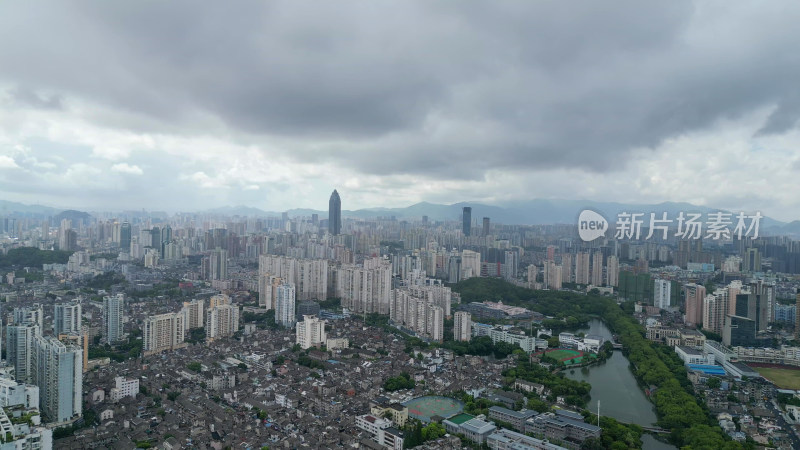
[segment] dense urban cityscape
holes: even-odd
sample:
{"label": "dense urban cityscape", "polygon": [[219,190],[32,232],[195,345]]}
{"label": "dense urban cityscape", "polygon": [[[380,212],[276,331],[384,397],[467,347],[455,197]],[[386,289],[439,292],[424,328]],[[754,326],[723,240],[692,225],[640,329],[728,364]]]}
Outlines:
{"label": "dense urban cityscape", "polygon": [[800,450],[800,57],[800,2],[643,1],[285,0],[206,2],[0,0],[0,450],[100,449],[643,450]]}
{"label": "dense urban cityscape", "polygon": [[6,213],[2,219],[3,366],[0,393],[3,448],[525,448],[546,449],[691,447],[696,448],[797,448],[800,415],[800,349],[798,327],[800,241],[781,235],[731,236],[724,240],[668,236],[681,231],[668,226],[665,240],[650,241],[647,223],[638,239],[616,238],[624,233],[625,213],[599,238],[585,242],[577,233],[586,224],[506,225],[475,215],[483,205],[463,206],[456,220],[426,216],[355,218],[342,211],[343,198],[334,189],[327,213],[233,216],[204,213],[159,214],[142,211],[92,215],[77,210]]}

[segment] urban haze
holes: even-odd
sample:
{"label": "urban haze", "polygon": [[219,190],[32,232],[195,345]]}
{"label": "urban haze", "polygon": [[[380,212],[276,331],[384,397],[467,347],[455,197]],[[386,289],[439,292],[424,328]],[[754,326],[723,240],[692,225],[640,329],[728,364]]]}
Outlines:
{"label": "urban haze", "polygon": [[179,0],[171,2],[1,2],[0,18],[0,449],[309,449],[676,450],[800,449],[800,115],[799,3],[694,1],[649,2],[443,1],[289,1],[202,3]]}

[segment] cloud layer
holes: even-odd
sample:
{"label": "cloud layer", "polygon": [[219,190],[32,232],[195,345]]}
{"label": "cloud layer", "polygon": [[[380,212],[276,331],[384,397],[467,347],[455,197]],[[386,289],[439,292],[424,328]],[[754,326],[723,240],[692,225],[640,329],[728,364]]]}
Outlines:
{"label": "cloud layer", "polygon": [[324,208],[330,191],[339,187],[346,207],[397,206],[421,200],[448,202],[475,200],[498,203],[535,197],[630,201],[689,201],[733,209],[769,208],[764,212],[783,219],[800,218],[800,200],[790,194],[800,188],[798,140],[800,58],[796,58],[800,5],[795,2],[628,2],[624,4],[536,2],[309,2],[293,0],[202,5],[187,1],[153,3],[81,2],[76,4],[5,2],[0,7],[0,188],[10,199],[97,208],[197,209],[239,203],[275,210],[301,206]]}

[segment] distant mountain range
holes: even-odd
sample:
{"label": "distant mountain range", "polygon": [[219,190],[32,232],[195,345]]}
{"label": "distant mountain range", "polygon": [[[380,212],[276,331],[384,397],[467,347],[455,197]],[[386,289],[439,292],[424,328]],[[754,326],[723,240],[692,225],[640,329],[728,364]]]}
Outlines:
{"label": "distant mountain range", "polygon": [[20,203],[3,200],[0,200],[0,215],[5,215],[14,213],[25,216],[29,215],[33,216],[46,215],[54,215],[61,211],[61,210],[49,207],[38,205],[28,205]]}
{"label": "distant mountain range", "polygon": [[[472,218],[479,223],[483,217],[489,217],[493,223],[529,225],[554,224],[575,224],[581,209],[592,209],[603,215],[613,223],[620,212],[667,213],[668,218],[675,219],[680,211],[706,214],[721,210],[679,202],[667,202],[656,204],[633,204],[614,202],[600,202],[585,200],[554,200],[536,199],[527,201],[508,202],[501,205],[488,205],[476,202],[462,202],[449,205],[424,202],[401,208],[372,208],[342,211],[343,217],[360,218],[365,219],[377,217],[394,217],[400,220],[415,220],[427,215],[430,221],[460,220],[463,206],[472,206]],[[61,213],[86,219],[85,213],[74,211],[65,212],[59,209],[38,205],[32,205],[0,200],[0,216],[14,213],[25,216],[57,216]],[[267,211],[247,206],[227,206],[197,212],[201,214],[254,217],[272,217],[281,216],[282,212]],[[800,219],[788,223],[765,217],[761,220],[761,230],[775,234],[800,235]],[[309,217],[313,214],[319,214],[321,219],[327,218],[327,211],[299,208],[287,211],[289,217]],[[735,214],[739,211],[725,211]]]}
{"label": "distant mountain range", "polygon": [[[720,211],[732,213],[734,217],[740,211],[729,211],[695,205],[683,202],[667,202],[656,204],[631,204],[615,202],[600,202],[584,200],[552,200],[537,199],[528,201],[511,202],[501,205],[490,205],[474,202],[462,202],[449,205],[424,202],[401,208],[372,208],[342,211],[343,217],[359,218],[363,219],[392,216],[399,220],[419,219],[423,216],[428,216],[429,220],[460,220],[463,206],[472,206],[472,218],[479,223],[483,217],[489,217],[493,223],[538,225],[545,224],[575,224],[581,210],[590,209],[597,211],[613,223],[620,212],[639,213],[667,213],[667,217],[674,220],[680,212],[705,214]],[[764,216],[760,225],[762,231],[778,234],[800,235],[800,220],[787,223]],[[213,209],[205,212],[220,214],[263,217],[270,216],[280,216],[281,212],[270,212],[250,207],[238,206]],[[289,217],[307,217],[317,213],[322,220],[327,217],[327,211],[300,208],[287,211]]]}

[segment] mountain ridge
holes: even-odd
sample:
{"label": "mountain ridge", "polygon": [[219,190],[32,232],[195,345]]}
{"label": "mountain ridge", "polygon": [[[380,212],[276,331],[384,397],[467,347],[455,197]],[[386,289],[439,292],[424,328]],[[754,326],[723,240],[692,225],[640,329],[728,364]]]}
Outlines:
{"label": "mountain ridge", "polygon": [[[592,209],[603,215],[609,222],[615,222],[618,214],[622,212],[634,213],[645,213],[644,220],[649,220],[649,213],[654,212],[660,217],[660,213],[666,212],[669,219],[675,219],[679,212],[709,213],[719,211],[732,213],[732,221],[738,212],[696,205],[686,202],[664,202],[652,204],[641,203],[603,202],[587,200],[543,199],[531,199],[533,200],[505,202],[494,205],[477,202],[464,201],[451,204],[442,204],[423,201],[404,207],[377,207],[354,210],[342,210],[342,217],[366,219],[377,217],[394,217],[399,220],[418,219],[427,215],[430,221],[461,220],[462,209],[465,205],[472,207],[472,220],[479,223],[483,217],[489,217],[492,222],[513,225],[575,224],[580,211],[584,209]],[[245,205],[231,205],[194,212],[198,214],[212,214],[251,217],[280,217],[284,212],[268,211]],[[26,216],[56,216],[65,210],[39,205],[28,205],[10,201],[0,200],[0,214],[16,213]],[[784,222],[765,216],[761,222],[761,229],[771,232],[800,235],[800,220]],[[291,217],[307,217],[317,213],[322,220],[327,217],[327,211],[308,208],[294,208],[285,212]]]}

